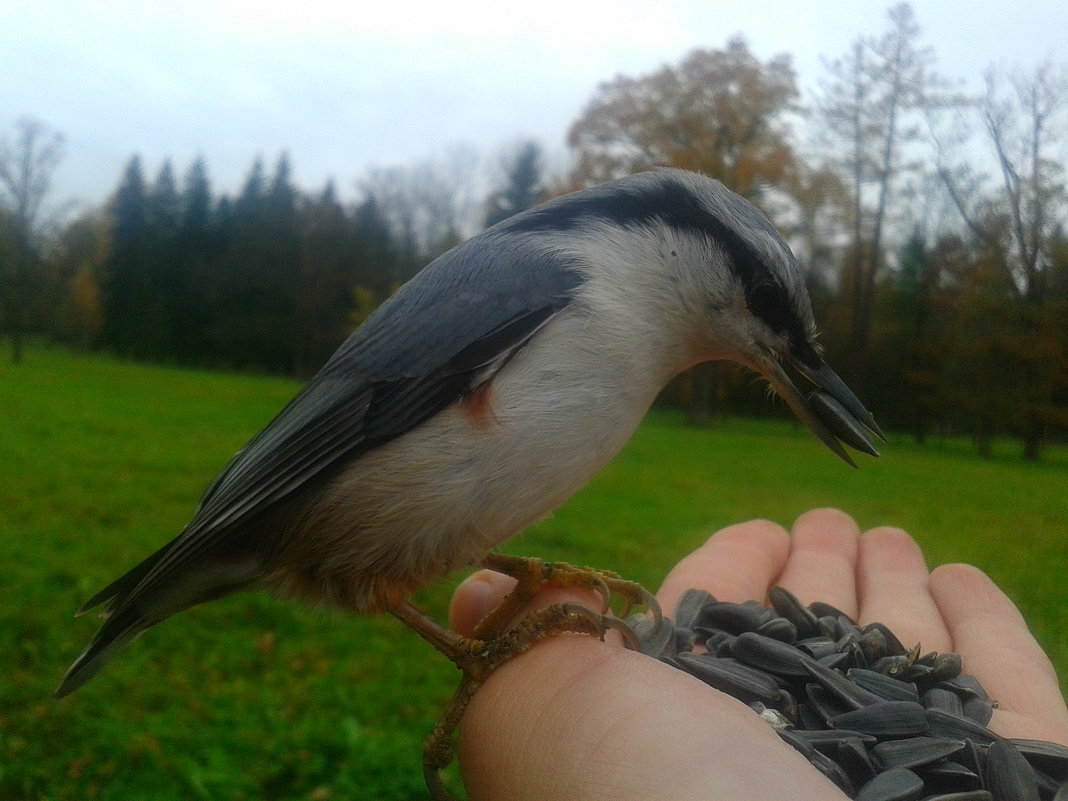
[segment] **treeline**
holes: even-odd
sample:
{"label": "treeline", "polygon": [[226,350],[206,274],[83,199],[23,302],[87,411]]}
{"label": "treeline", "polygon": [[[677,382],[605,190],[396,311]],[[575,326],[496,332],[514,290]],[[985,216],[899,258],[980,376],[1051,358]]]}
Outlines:
{"label": "treeline", "polygon": [[[180,188],[167,162],[151,184],[145,181],[139,159],[131,160],[105,217],[86,224],[103,224],[107,250],[97,259],[101,269],[81,278],[86,285],[98,279],[97,302],[64,315],[68,331],[85,342],[134,358],[304,374],[316,368],[358,322],[402,277],[402,255],[392,246],[390,234],[373,197],[352,208],[340,203],[331,184],[314,197],[302,194],[292,184],[289,161],[284,155],[269,176],[259,160],[254,164],[242,190],[235,198],[212,196],[205,162],[197,161],[189,169]],[[83,329],[74,330],[80,312]]]}
{"label": "treeline", "polygon": [[[12,165],[54,166],[60,143],[29,124],[0,153],[0,182],[9,190],[0,212],[0,318],[17,345],[23,332],[134,358],[307,375],[402,281],[464,236],[552,195],[661,164],[703,171],[762,207],[788,238],[806,275],[829,357],[887,426],[923,437],[938,433],[970,434],[984,453],[995,436],[1016,436],[1029,459],[1068,431],[1068,196],[1060,153],[1067,142],[1068,70],[1046,64],[1027,74],[990,70],[981,96],[963,96],[939,75],[909,5],[892,7],[885,32],[859,38],[829,69],[819,93],[802,98],[788,55],[760,61],[738,37],[721,49],[700,49],[648,75],[618,77],[599,86],[567,134],[574,165],[565,179],[548,180],[538,144],[526,142],[509,150],[487,191],[475,180],[477,155],[457,151],[443,161],[371,171],[360,181],[358,201],[342,202],[332,184],[313,194],[295,188],[285,155],[269,171],[257,160],[237,195],[214,195],[205,162],[196,161],[177,179],[168,161],[149,179],[133,157],[106,207],[81,215],[49,238],[32,169],[22,178]],[[763,389],[738,371],[711,365],[677,380],[663,400],[687,408],[695,420],[724,411],[759,408]]]}

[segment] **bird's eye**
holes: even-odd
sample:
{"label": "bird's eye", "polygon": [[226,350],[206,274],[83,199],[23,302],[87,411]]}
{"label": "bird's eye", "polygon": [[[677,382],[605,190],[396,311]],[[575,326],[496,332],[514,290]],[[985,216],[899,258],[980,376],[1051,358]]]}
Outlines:
{"label": "bird's eye", "polygon": [[769,282],[764,282],[753,287],[747,295],[747,303],[751,312],[775,332],[780,333],[787,331],[790,327],[793,315],[784,293],[779,285]]}

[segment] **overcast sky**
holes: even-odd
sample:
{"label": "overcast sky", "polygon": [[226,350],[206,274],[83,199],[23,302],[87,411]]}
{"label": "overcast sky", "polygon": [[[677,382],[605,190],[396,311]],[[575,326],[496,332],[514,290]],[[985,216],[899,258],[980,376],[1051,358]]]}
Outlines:
{"label": "overcast sky", "polygon": [[[168,156],[181,176],[196,155],[204,155],[216,191],[236,191],[256,155],[272,165],[281,151],[289,150],[297,184],[311,191],[333,177],[342,191],[350,190],[368,167],[410,163],[443,154],[449,146],[467,142],[489,158],[505,144],[521,137],[539,139],[550,151],[564,152],[565,133],[599,83],[620,74],[641,75],[678,60],[693,47],[722,47],[731,35],[741,32],[760,59],[790,52],[803,89],[814,88],[825,72],[821,60],[842,55],[857,36],[885,30],[887,3],[858,0],[704,0],[583,0],[524,2],[313,0],[279,3],[268,0],[175,0],[171,2],[0,0],[0,135],[11,135],[16,118],[32,115],[66,136],[66,157],[56,174],[54,196],[98,203],[113,190],[130,155],[138,153],[150,178]],[[969,80],[974,88],[990,62],[1030,67],[1047,58],[1068,62],[1068,0],[916,0],[913,5],[927,43],[936,49],[942,74]]]}

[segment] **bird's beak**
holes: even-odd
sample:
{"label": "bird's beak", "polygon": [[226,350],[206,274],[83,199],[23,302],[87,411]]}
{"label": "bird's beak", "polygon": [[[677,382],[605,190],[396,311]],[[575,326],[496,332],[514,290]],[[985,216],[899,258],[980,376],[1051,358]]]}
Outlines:
{"label": "bird's beak", "polygon": [[829,449],[849,464],[856,467],[841,443],[874,456],[879,455],[870,435],[874,435],[885,441],[885,437],[871,415],[848,387],[820,357],[814,355],[803,358],[794,354],[787,354],[786,359],[799,373],[815,385],[816,390],[804,396],[777,361],[769,361],[762,371],[778,394],[780,394],[795,413]]}

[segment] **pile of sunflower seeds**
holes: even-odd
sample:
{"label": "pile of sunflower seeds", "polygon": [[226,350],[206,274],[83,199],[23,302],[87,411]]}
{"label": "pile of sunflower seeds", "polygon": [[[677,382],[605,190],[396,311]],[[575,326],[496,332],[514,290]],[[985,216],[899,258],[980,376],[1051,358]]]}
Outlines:
{"label": "pile of sunflower seeds", "polygon": [[850,797],[859,801],[1068,801],[1068,747],[1041,741],[1001,738],[987,728],[996,704],[973,676],[962,673],[961,657],[953,653],[921,653],[919,645],[908,650],[883,623],[862,626],[828,603],[802,604],[789,591],[777,586],[769,593],[771,609],[756,601],[739,604],[718,601],[705,590],[689,590],[680,601],[674,618],[657,627],[649,617],[635,616],[630,620],[644,653],[677,667],[749,705],[791,745]]}

